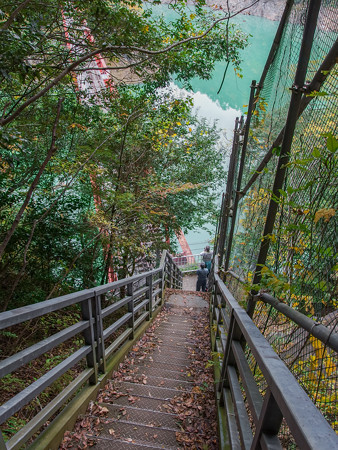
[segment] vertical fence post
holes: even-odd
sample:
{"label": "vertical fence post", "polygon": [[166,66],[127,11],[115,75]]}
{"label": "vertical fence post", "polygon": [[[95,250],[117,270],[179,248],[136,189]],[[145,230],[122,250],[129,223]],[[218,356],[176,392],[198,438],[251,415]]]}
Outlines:
{"label": "vertical fence post", "polygon": [[0,450],[7,450],[7,446],[5,442],[1,431],[0,434]]}
{"label": "vertical fence post", "polygon": [[[307,70],[315,31],[319,12],[321,4],[321,0],[310,0],[306,20],[294,83],[291,89],[292,93],[289,108],[284,135],[276,170],[274,183],[264,228],[262,240],[259,253],[257,260],[253,284],[256,285],[261,282],[261,268],[265,265],[270,243],[269,238],[273,231],[279,203],[280,195],[280,191],[283,187],[286,172],[286,168],[290,158],[290,153],[294,132],[298,118],[298,113],[302,97]],[[253,291],[248,298],[247,307],[247,313],[252,317],[254,312],[255,306],[254,296],[257,292]]]}
{"label": "vertical fence post", "polygon": [[171,257],[167,256],[167,266],[168,270],[167,275],[168,275],[167,280],[167,285],[170,289],[172,286],[172,261]]}
{"label": "vertical fence post", "polygon": [[83,333],[85,344],[91,346],[91,351],[86,358],[87,362],[87,366],[94,369],[93,375],[89,379],[90,384],[96,384],[98,381],[98,371],[96,357],[96,345],[94,329],[93,323],[94,321],[92,304],[94,300],[90,298],[82,302],[81,301],[82,319],[89,321],[89,326]]}
{"label": "vertical fence post", "polygon": [[103,333],[102,315],[101,300],[101,296],[96,295],[98,294],[94,290],[94,306],[95,326],[95,330],[94,328],[96,343],[97,341],[97,350],[96,354],[99,367],[99,370],[103,373],[107,372],[106,371],[105,348]]}
{"label": "vertical fence post", "polygon": [[162,299],[163,297],[163,292],[165,283],[164,281],[165,271],[165,267],[164,265],[161,269],[161,270],[159,274],[160,279],[159,286],[160,290],[161,288],[161,292],[160,294]]}
{"label": "vertical fence post", "polygon": [[228,174],[226,188],[224,205],[224,209],[221,223],[220,227],[219,248],[219,266],[223,265],[222,264],[224,254],[224,250],[226,238],[229,219],[231,204],[231,200],[236,167],[238,147],[238,135],[239,119],[237,116],[235,123],[234,135],[233,142],[232,151],[229,162]]}
{"label": "vertical fence post", "polygon": [[146,286],[148,286],[147,297],[147,298],[149,301],[148,305],[147,306],[147,310],[149,313],[149,321],[152,317],[153,311],[153,277],[154,276],[150,275],[146,277]]}
{"label": "vertical fence post", "polygon": [[222,193],[221,206],[219,216],[216,226],[215,234],[214,251],[213,258],[215,255],[216,251],[218,251],[218,247],[220,230],[220,225],[222,220],[224,207],[224,199],[225,195],[224,192]]}
{"label": "vertical fence post", "polygon": [[239,204],[241,187],[246,155],[250,126],[251,119],[254,107],[254,97],[256,89],[256,82],[257,81],[253,80],[251,86],[247,117],[245,125],[244,135],[239,169],[238,172],[237,185],[234,203],[232,211],[231,226],[229,237],[227,244],[226,258],[225,260],[224,269],[228,271],[232,247],[233,237],[236,223],[238,204]]}
{"label": "vertical fence post", "polygon": [[132,282],[127,285],[127,296],[131,298],[130,299],[128,303],[128,312],[132,314],[132,315],[129,321],[128,322],[129,327],[132,329],[132,333],[130,335],[130,339],[133,339],[134,337],[134,295],[133,282]]}
{"label": "vertical fence post", "polygon": [[266,76],[272,63],[274,60],[277,51],[279,47],[286,23],[291,12],[293,4],[294,4],[294,0],[287,0],[277,31],[268,56],[267,60],[260,79],[258,86],[259,92],[263,88]]}
{"label": "vertical fence post", "polygon": [[277,436],[281,425],[283,420],[283,416],[278,405],[269,388],[268,388],[265,394],[260,416],[252,443],[251,448],[253,450],[257,449],[261,449],[260,441],[263,433],[269,436]]}

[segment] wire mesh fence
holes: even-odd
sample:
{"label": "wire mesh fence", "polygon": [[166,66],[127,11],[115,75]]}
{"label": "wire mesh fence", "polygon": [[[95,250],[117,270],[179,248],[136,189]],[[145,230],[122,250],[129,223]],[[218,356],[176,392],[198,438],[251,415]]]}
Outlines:
{"label": "wire mesh fence", "polygon": [[[240,302],[248,297],[250,290],[267,292],[318,323],[323,323],[333,334],[338,332],[338,294],[337,185],[337,139],[338,109],[337,98],[338,72],[336,64],[337,52],[337,6],[334,0],[326,0],[321,2],[309,60],[307,66],[304,86],[294,86],[295,75],[300,65],[303,35],[312,1],[302,0],[294,2],[283,28],[279,45],[269,65],[264,82],[258,85],[253,106],[238,209],[234,208],[236,193],[235,182],[229,192],[229,206],[223,209],[227,226],[220,226],[220,234],[225,230],[225,252],[230,255],[229,264],[225,263],[225,271],[230,269],[242,278],[246,284],[227,276],[229,289]],[[269,305],[258,301],[253,318],[259,328],[336,431],[338,431],[337,354],[316,338]],[[286,165],[282,189],[278,189],[278,196],[272,193],[285,125],[288,119],[291,98],[296,89],[301,94],[300,111]],[[272,233],[264,235],[271,197],[278,206]],[[262,240],[268,241],[269,249],[263,264],[256,266],[262,247]],[[233,241],[229,231],[232,220],[236,224]],[[259,285],[252,285],[254,275],[259,271]],[[255,372],[255,361],[251,368]],[[258,165],[263,159],[266,164]],[[237,165],[234,180],[238,173]]]}

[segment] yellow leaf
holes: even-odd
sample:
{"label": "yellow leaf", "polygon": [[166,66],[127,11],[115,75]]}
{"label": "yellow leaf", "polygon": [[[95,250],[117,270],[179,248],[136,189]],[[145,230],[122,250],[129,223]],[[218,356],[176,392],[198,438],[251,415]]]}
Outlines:
{"label": "yellow leaf", "polygon": [[329,222],[329,221],[335,214],[335,209],[332,208],[328,209],[322,208],[324,209],[320,209],[315,213],[314,222],[316,223],[322,218],[323,218],[325,222]]}

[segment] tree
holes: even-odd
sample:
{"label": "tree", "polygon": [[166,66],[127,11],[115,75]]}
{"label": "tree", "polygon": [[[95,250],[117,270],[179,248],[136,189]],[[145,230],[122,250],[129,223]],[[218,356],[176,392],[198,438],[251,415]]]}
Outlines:
{"label": "tree", "polygon": [[[220,172],[219,157],[214,150],[206,152],[201,149],[215,142],[215,129],[209,129],[191,116],[189,100],[165,98],[156,89],[167,84],[173,73],[188,84],[192,76],[209,77],[215,61],[227,57],[239,64],[239,49],[245,45],[246,37],[227,23],[229,15],[217,16],[201,7],[202,2],[196,2],[195,13],[186,12],[183,1],[176,2],[175,7],[179,14],[177,20],[170,24],[152,14],[151,7],[140,8],[142,2],[122,2],[101,0],[74,2],[47,0],[44,10],[36,0],[26,0],[15,8],[9,3],[1,6],[0,74],[1,80],[0,117],[1,173],[0,243],[2,252],[0,275],[3,291],[3,309],[42,299],[46,296],[92,285],[106,280],[110,263],[122,266],[121,275],[131,272],[139,256],[152,251],[161,242],[167,229],[172,233],[180,227],[187,228],[203,220],[202,205],[207,203],[208,190],[199,182],[207,180],[212,184]],[[109,78],[106,88],[97,90],[93,79],[101,57],[109,66]],[[134,73],[143,84],[130,88],[117,82],[115,76],[121,67]],[[147,245],[150,228],[152,232],[151,250]]]}

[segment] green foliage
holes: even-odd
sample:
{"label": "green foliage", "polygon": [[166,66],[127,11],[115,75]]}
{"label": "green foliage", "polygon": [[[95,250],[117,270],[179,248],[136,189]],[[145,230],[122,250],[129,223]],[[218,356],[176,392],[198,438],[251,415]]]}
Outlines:
{"label": "green foliage", "polygon": [[[194,10],[185,8],[186,2],[181,0],[170,6],[178,13],[172,23],[155,13],[151,5],[136,1],[87,0],[74,2],[49,0],[43,6],[36,0],[31,0],[17,13],[11,4],[2,5],[0,16],[1,39],[0,44],[0,144],[1,148],[0,167],[0,266],[1,304],[3,310],[36,302],[77,289],[88,288],[112,279],[112,269],[121,277],[132,273],[140,260],[150,261],[166,239],[180,228],[186,230],[213,220],[214,212],[212,193],[222,173],[221,153],[216,149],[217,133],[215,128],[193,116],[191,98],[176,98],[170,90],[157,90],[167,86],[173,74],[187,85],[192,77],[210,78],[215,61],[230,58],[238,72],[240,60],[239,50],[246,45],[246,35],[209,9],[202,8],[204,2],[195,2]],[[102,56],[110,70],[106,88],[94,85],[96,71],[87,71],[90,64]],[[47,153],[51,157],[43,169]],[[208,214],[203,213],[208,204]],[[86,26],[91,34],[89,39]]]}

